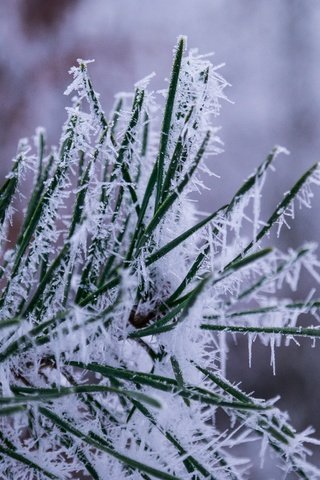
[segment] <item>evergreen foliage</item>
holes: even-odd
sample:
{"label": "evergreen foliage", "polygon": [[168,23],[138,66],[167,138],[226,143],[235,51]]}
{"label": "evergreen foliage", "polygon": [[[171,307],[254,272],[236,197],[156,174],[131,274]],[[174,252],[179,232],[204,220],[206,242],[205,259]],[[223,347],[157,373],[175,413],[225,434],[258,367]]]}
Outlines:
{"label": "evergreen foliage", "polygon": [[[318,282],[320,265],[313,244],[306,244],[296,251],[265,247],[269,232],[294,216],[294,204],[310,206],[312,186],[320,183],[319,165],[312,166],[282,199],[269,219],[261,220],[260,205],[265,178],[282,148],[276,147],[232,197],[229,203],[204,217],[198,215],[191,195],[204,187],[200,173],[211,173],[204,162],[207,156],[220,153],[221,145],[214,122],[227,84],[207,57],[192,51],[187,55],[185,37],[180,37],[174,52],[173,67],[168,89],[160,93],[166,99],[163,110],[155,93],[148,90],[150,76],[137,84],[133,95],[119,94],[110,118],[106,117],[88,74],[88,62],[82,61],[70,70],[74,79],[66,94],[75,92],[58,148],[47,146],[45,132],[40,128],[35,135],[35,153],[26,140],[21,141],[10,172],[0,191],[0,238],[2,251],[0,315],[0,423],[0,477],[15,480],[86,478],[95,479],[248,479],[251,462],[238,456],[238,446],[258,438],[261,442],[261,462],[266,453],[277,456],[283,471],[304,479],[320,478],[320,470],[309,462],[308,442],[314,443],[311,429],[297,433],[273,400],[256,399],[228,381],[225,374],[228,332],[247,335],[249,344],[257,337],[271,347],[300,336],[320,337],[319,324],[299,327],[299,315],[308,312],[317,323],[318,300],[295,302],[287,298],[280,301],[276,293],[286,284],[295,291],[301,269],[306,269]],[[32,174],[34,180],[20,232],[14,245],[7,240],[22,182]],[[230,420],[221,431],[217,419],[223,410]],[[162,126],[157,125],[159,114],[163,117]]]}

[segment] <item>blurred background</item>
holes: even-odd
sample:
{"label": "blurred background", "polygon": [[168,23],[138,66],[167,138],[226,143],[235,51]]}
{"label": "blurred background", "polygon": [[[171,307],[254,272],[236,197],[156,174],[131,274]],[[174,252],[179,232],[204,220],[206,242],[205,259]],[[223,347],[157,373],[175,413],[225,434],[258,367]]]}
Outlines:
{"label": "blurred background", "polygon": [[[214,52],[213,62],[227,64],[219,71],[232,85],[226,92],[232,103],[225,102],[217,124],[223,126],[220,135],[225,145],[225,153],[213,158],[210,166],[222,179],[210,179],[211,190],[202,195],[199,206],[204,210],[212,210],[227,201],[243,179],[247,177],[276,143],[291,150],[291,156],[278,159],[276,172],[272,174],[267,184],[264,208],[267,215],[303,171],[320,158],[320,4],[318,0],[162,0],[158,3],[147,0],[62,0],[56,1],[30,0],[1,0],[0,8],[0,178],[6,175],[20,137],[32,136],[36,127],[41,125],[47,128],[49,141],[57,143],[68,100],[62,93],[71,81],[68,71],[78,57],[97,60],[89,68],[106,112],[112,107],[114,94],[120,91],[131,91],[133,83],[153,71],[158,73],[152,84],[154,89],[165,87],[163,79],[169,75],[172,59],[172,49],[179,34],[187,34],[189,47],[198,47],[201,53]],[[266,398],[281,394],[280,407],[288,411],[295,427],[299,430],[313,423],[320,438],[319,402],[320,344],[311,350],[311,341],[280,349],[277,353],[277,376],[273,376],[270,364],[270,349],[254,344],[253,365],[249,370],[246,340],[240,338],[237,345],[230,343],[230,361],[228,372],[231,379],[242,380],[244,388]],[[298,246],[305,241],[317,240],[320,232],[319,219],[320,193],[315,191],[313,210],[298,212],[294,228],[282,231],[278,244],[281,249]],[[283,478],[270,464],[263,475],[257,470],[252,478],[274,479]],[[294,298],[305,298],[312,286],[304,276]]]}

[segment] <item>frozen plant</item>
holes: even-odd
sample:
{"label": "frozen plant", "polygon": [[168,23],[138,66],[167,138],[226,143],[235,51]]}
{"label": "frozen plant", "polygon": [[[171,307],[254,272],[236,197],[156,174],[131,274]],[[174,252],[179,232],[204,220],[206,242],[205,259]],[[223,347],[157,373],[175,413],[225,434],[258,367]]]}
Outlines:
{"label": "frozen plant", "polygon": [[[226,83],[207,57],[193,51],[186,55],[185,38],[181,36],[176,47],[169,89],[156,93],[147,90],[151,76],[136,84],[134,95],[118,94],[110,119],[106,117],[82,59],[71,71],[74,80],[65,93],[74,95],[58,148],[48,148],[42,128],[35,133],[35,154],[26,139],[21,142],[12,169],[0,191],[1,248],[0,353],[0,478],[15,480],[88,478],[96,480],[119,479],[248,479],[252,462],[239,456],[239,446],[253,440],[261,441],[261,469],[265,455],[275,455],[285,475],[293,472],[299,479],[320,479],[320,470],[310,463],[308,442],[315,443],[310,428],[298,434],[272,400],[256,399],[228,381],[224,373],[227,359],[226,337],[229,333],[247,335],[250,344],[257,337],[271,347],[300,336],[320,337],[317,314],[320,302],[312,299],[299,302],[278,299],[277,292],[286,283],[295,291],[301,269],[306,269],[318,282],[320,265],[312,243],[287,252],[264,247],[270,231],[294,216],[294,204],[310,206],[311,187],[320,183],[319,165],[312,166],[285,195],[270,218],[261,220],[260,203],[265,178],[281,148],[277,146],[226,204],[206,217],[198,216],[192,194],[203,188],[201,172],[210,172],[204,158],[222,151],[213,120],[218,114]],[[16,242],[8,241],[21,184],[32,175],[35,180]],[[298,323],[300,314],[308,312],[317,325],[303,328]],[[156,118],[162,113],[161,98],[165,99],[161,129]],[[221,411],[228,420],[221,429]]]}

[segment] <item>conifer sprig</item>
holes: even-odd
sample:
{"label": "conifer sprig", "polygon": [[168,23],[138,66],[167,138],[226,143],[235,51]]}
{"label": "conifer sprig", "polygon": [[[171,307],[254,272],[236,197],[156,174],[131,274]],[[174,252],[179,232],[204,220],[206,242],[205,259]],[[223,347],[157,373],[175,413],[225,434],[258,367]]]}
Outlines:
{"label": "conifer sprig", "polygon": [[[2,265],[0,271],[0,477],[11,479],[53,479],[90,478],[97,480],[126,478],[131,479],[236,480],[248,478],[251,462],[238,456],[237,447],[256,438],[261,439],[261,456],[276,455],[284,468],[301,479],[320,478],[320,472],[309,460],[310,430],[298,434],[273,401],[256,399],[229,382],[223,371],[228,352],[222,339],[228,333],[248,335],[249,342],[257,337],[272,348],[283,339],[308,336],[316,341],[320,335],[318,321],[319,299],[279,300],[276,292],[286,283],[294,292],[303,268],[318,282],[320,264],[313,244],[306,244],[296,251],[283,252],[268,245],[268,234],[294,216],[294,203],[310,206],[313,185],[320,185],[320,168],[314,164],[294,185],[267,220],[261,218],[260,206],[265,180],[282,148],[277,146],[239,188],[226,205],[219,205],[202,219],[197,213],[191,196],[202,187],[201,172],[210,156],[221,152],[215,121],[227,85],[207,56],[186,52],[186,38],[181,36],[174,51],[173,68],[164,103],[149,88],[150,77],[137,84],[134,94],[120,94],[110,115],[106,115],[88,72],[88,61],[79,60],[79,65],[71,69],[73,80],[66,93],[75,93],[58,149],[48,147],[44,130],[36,130],[35,154],[26,141],[21,142],[11,170],[0,190],[0,241]],[[7,232],[17,224],[15,211],[21,183],[32,174],[34,181],[15,242],[9,243]],[[217,421],[222,410],[230,420],[221,431]],[[311,315],[310,326],[300,326],[299,316],[304,313]],[[160,107],[164,117],[159,127],[157,116]]]}

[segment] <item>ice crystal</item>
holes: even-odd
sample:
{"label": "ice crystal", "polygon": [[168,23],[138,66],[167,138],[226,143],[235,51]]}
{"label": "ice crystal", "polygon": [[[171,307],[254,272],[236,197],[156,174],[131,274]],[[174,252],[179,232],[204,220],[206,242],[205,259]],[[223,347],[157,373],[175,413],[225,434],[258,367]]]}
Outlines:
{"label": "ice crystal", "polygon": [[[25,142],[20,145],[12,170],[0,192],[2,253],[0,315],[0,379],[1,391],[0,470],[2,478],[43,479],[87,478],[100,479],[247,479],[252,462],[239,456],[238,446],[261,439],[261,469],[266,455],[278,455],[284,471],[302,478],[320,478],[320,471],[309,462],[310,429],[299,434],[290,426],[288,417],[277,409],[275,399],[264,401],[247,394],[229,382],[225,375],[228,353],[228,333],[247,335],[251,362],[251,345],[258,338],[271,349],[271,365],[275,373],[275,349],[283,340],[320,336],[319,326],[300,327],[299,315],[308,312],[318,325],[320,303],[311,296],[300,302],[277,296],[284,284],[295,292],[302,268],[319,282],[319,264],[313,243],[285,252],[267,247],[269,230],[279,228],[294,216],[295,205],[310,207],[313,186],[320,184],[318,164],[310,168],[284,197],[268,220],[261,218],[261,203],[266,176],[280,153],[288,152],[277,146],[226,204],[205,217],[198,215],[192,194],[204,188],[201,171],[210,172],[205,159],[222,151],[216,121],[227,84],[207,57],[193,50],[186,54],[185,37],[180,37],[176,48],[168,90],[156,93],[149,90],[153,74],[136,84],[134,94],[117,94],[112,115],[107,119],[88,72],[89,61],[80,60],[70,71],[74,80],[64,93],[74,95],[58,148],[47,148],[44,130],[38,129],[35,137],[36,155]],[[13,221],[13,203],[27,172],[35,177],[21,230],[14,244],[10,244],[6,235]],[[159,134],[158,115],[163,109],[163,121]],[[221,411],[228,419],[220,429]]]}

